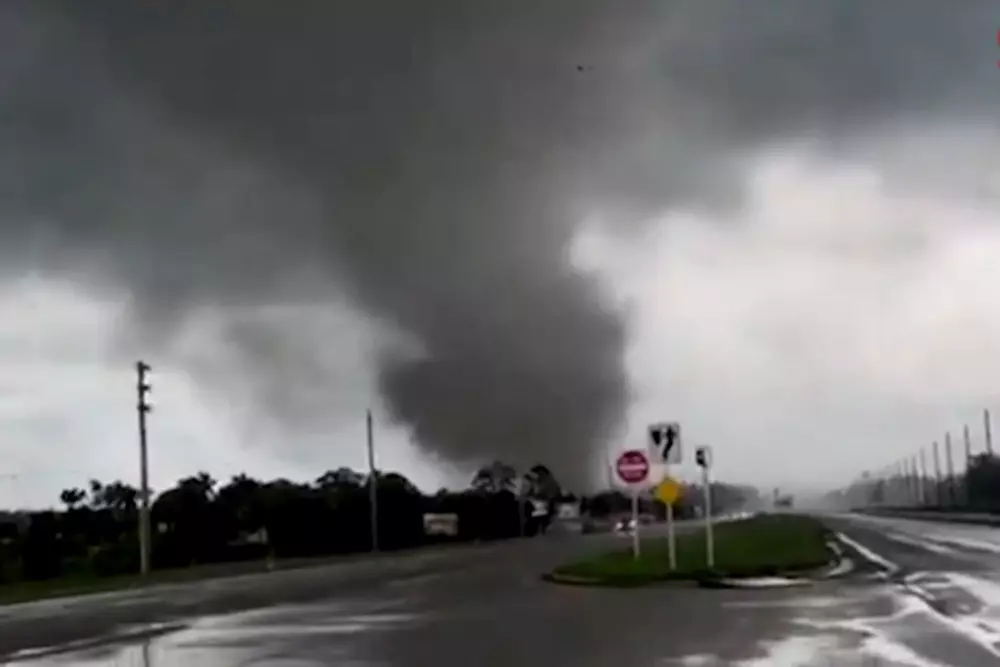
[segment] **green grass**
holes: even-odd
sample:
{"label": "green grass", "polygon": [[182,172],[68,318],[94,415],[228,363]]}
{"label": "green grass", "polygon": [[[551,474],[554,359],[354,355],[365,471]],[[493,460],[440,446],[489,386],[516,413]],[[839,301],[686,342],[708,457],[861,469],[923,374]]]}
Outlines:
{"label": "green grass", "polygon": [[[54,598],[144,588],[150,586],[174,584],[269,572],[271,569],[263,559],[222,563],[200,564],[189,567],[153,570],[147,579],[137,574],[106,577],[90,574],[71,575],[43,581],[22,581],[0,584],[0,605],[11,604]],[[470,543],[433,545],[398,551],[386,551],[376,555],[365,552],[357,553],[293,558],[278,558],[273,563],[273,571],[291,570],[368,560],[412,553],[450,550],[474,546]]]}
{"label": "green grass", "polygon": [[744,521],[718,524],[715,528],[715,568],[709,572],[706,566],[705,532],[700,530],[676,536],[677,570],[670,570],[668,544],[665,538],[643,539],[640,559],[634,559],[630,546],[559,567],[550,576],[565,579],[580,579],[579,583],[589,583],[622,586],[639,585],[660,581],[683,580],[703,580],[801,574],[825,566],[833,558],[826,544],[828,532],[818,520],[809,517],[790,515],[762,515]]}

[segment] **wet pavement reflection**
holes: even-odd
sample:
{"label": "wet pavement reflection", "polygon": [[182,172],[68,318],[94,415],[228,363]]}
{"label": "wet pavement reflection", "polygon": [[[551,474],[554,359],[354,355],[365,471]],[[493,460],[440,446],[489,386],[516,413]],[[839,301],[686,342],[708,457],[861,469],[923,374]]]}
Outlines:
{"label": "wet pavement reflection", "polygon": [[[709,590],[679,587],[620,590],[562,587],[542,582],[536,574],[584,544],[557,540],[452,555],[410,567],[392,566],[381,578],[369,577],[352,582],[323,571],[295,575],[319,590],[311,599],[292,601],[269,594],[270,603],[254,602],[255,609],[217,613],[189,613],[157,623],[121,623],[111,632],[11,655],[8,663],[32,667],[78,666],[97,667],[305,667],[333,665],[411,667],[466,665],[504,666],[567,665],[586,667],[633,665],[724,667],[820,667],[861,665],[883,667],[977,666],[1000,664],[1000,562],[996,554],[977,554],[974,569],[966,568],[968,558],[945,562],[921,558],[915,550],[906,554],[927,569],[892,574],[861,558],[849,576],[804,587],[750,590]],[[842,526],[865,543],[875,543],[862,524]],[[942,550],[931,547],[925,553],[940,559]],[[249,580],[240,585],[264,587],[266,583]],[[200,590],[199,606],[207,599]]]}

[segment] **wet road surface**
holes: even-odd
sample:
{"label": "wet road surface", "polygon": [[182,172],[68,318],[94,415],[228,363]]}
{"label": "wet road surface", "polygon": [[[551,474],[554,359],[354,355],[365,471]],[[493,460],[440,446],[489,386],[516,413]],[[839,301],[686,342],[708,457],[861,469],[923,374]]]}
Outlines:
{"label": "wet road surface", "polygon": [[556,586],[539,581],[538,573],[573,556],[623,539],[610,536],[557,536],[482,547],[388,557],[377,563],[356,563],[121,594],[0,609],[0,643],[12,663],[28,666],[81,665],[128,667],[344,666],[557,665],[594,666],[653,665],[769,667],[954,665],[964,667],[1000,664],[996,641],[1000,641],[1000,594],[1000,538],[992,538],[993,529],[856,517],[834,517],[830,524],[842,533],[856,569],[843,578],[800,587],[753,590],[710,590],[674,587],[616,590]]}

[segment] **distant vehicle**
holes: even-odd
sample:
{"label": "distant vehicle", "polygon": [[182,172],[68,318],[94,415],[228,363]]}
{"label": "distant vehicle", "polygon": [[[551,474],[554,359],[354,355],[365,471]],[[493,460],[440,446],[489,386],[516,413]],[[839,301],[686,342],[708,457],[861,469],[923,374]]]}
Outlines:
{"label": "distant vehicle", "polygon": [[614,531],[618,533],[629,534],[635,530],[636,524],[634,519],[630,518],[622,518],[615,524]]}

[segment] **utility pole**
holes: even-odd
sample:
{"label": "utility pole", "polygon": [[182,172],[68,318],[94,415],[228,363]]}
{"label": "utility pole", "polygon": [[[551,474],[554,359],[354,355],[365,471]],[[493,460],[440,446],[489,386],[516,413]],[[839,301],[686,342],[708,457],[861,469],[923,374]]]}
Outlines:
{"label": "utility pole", "polygon": [[939,451],[939,445],[937,441],[934,441],[933,446],[933,456],[935,475],[935,505],[940,508],[943,504],[942,491],[942,481],[941,477],[942,473],[941,469]]}
{"label": "utility pole", "polygon": [[986,453],[991,457],[993,456],[993,450],[991,430],[991,418],[989,409],[984,409],[983,415],[984,421],[984,428],[986,449]]}
{"label": "utility pole", "polygon": [[921,447],[919,454],[920,475],[919,480],[920,502],[922,506],[926,506],[928,504],[926,488],[927,476],[926,448]]}
{"label": "utility pole", "polygon": [[367,450],[369,469],[370,530],[371,532],[371,547],[373,552],[379,552],[378,529],[377,484],[377,474],[375,466],[373,426],[373,419],[371,410],[369,408],[366,413],[367,445]]}
{"label": "utility pole", "polygon": [[140,452],[140,504],[139,519],[140,571],[142,576],[148,576],[150,571],[151,532],[150,526],[148,468],[148,454],[146,421],[147,415],[152,409],[148,401],[148,395],[152,388],[146,377],[152,368],[141,360],[136,363],[138,400],[137,404]]}
{"label": "utility pole", "polygon": [[957,499],[956,494],[954,470],[950,432],[945,433],[945,441],[946,457],[948,481],[948,494],[950,506],[955,506]]}
{"label": "utility pole", "polygon": [[902,476],[901,485],[902,486],[901,493],[903,506],[909,507],[912,503],[914,495],[914,481],[910,464],[911,462],[909,457],[905,457],[901,462],[901,472]]}
{"label": "utility pole", "polygon": [[969,472],[972,462],[971,441],[970,430],[968,424],[963,426],[963,436],[965,459],[965,463],[963,479],[964,500],[966,506],[971,505],[971,496],[969,484]]}
{"label": "utility pole", "polygon": [[968,424],[963,426],[963,439],[966,468],[967,470],[972,460],[971,434]]}

